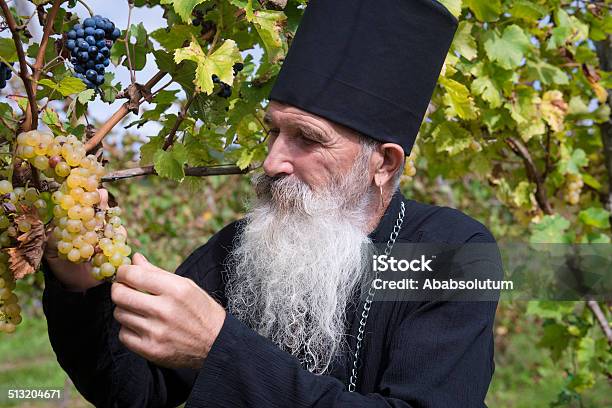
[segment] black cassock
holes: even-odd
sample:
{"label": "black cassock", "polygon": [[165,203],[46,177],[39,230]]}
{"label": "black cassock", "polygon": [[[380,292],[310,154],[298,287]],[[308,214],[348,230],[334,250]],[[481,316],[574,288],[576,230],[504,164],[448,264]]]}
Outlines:
{"label": "black cassock", "polygon": [[[113,307],[110,297],[110,284],[104,283],[83,294],[64,290],[45,265],[44,311],[47,316],[50,340],[59,362],[84,397],[98,407],[154,407],[177,406],[187,401],[186,407],[459,407],[485,407],[484,400],[494,369],[492,329],[497,301],[452,302],[374,302],[368,319],[356,392],[348,392],[346,387],[352,362],[349,358],[337,360],[329,376],[315,375],[302,368],[296,359],[228,314],[220,333],[200,370],[183,369],[176,370],[159,367],[127,349],[118,339],[119,324],[112,317]],[[403,200],[406,206],[404,222],[397,242],[496,242],[489,231],[480,223],[454,209],[428,205],[405,198],[397,191],[382,220],[370,236],[374,242],[384,243],[388,240]],[[223,278],[223,265],[240,222],[234,222],[223,229],[195,251],[179,266],[176,273],[191,279],[225,305]],[[349,338],[350,350],[354,350],[361,306],[357,314],[352,306],[348,312],[352,323]]]}

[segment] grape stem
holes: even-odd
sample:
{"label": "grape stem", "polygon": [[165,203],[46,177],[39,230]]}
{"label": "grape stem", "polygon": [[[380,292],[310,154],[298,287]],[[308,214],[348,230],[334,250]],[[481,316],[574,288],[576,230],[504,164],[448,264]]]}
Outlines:
{"label": "grape stem", "polygon": [[94,16],[94,12],[93,11],[87,3],[83,0],[77,0],[77,2],[83,5],[88,11],[88,12],[92,18]]}
{"label": "grape stem", "polygon": [[[246,174],[255,168],[249,166],[243,170],[236,166],[201,166],[199,167],[185,167],[184,170],[186,176],[193,176],[200,177],[218,175]],[[108,173],[100,179],[103,182],[112,182],[124,179],[147,175],[158,175],[153,165],[121,170]]]}
{"label": "grape stem", "polygon": [[19,73],[18,73],[24,84],[28,99],[29,105],[29,109],[26,109],[25,115],[26,115],[22,128],[25,131],[30,130],[36,126],[38,121],[36,101],[36,95],[34,91],[36,87],[32,85],[28,72],[28,68],[21,40],[18,31],[15,20],[5,0],[0,0],[0,8],[2,9],[4,16],[12,35],[18,57],[20,68]]}
{"label": "grape stem", "polygon": [[[130,101],[128,101],[121,106],[95,133],[93,137],[86,142],[85,149],[89,152],[94,149],[111,130],[130,112],[128,105]],[[157,84],[167,73],[159,70],[142,88],[150,92],[151,88]],[[143,97],[139,102],[145,101]]]}
{"label": "grape stem", "polygon": [[131,82],[133,85],[136,81],[135,72],[132,65],[130,53],[130,49],[131,19],[132,11],[134,6],[132,0],[128,0],[128,16],[127,27],[124,41],[125,41],[127,61],[128,63],[128,67],[130,74]]}
{"label": "grape stem", "polygon": [[516,139],[512,137],[507,137],[505,141],[513,152],[518,156],[522,158],[530,180],[536,184],[536,200],[540,208],[545,214],[550,215],[554,212],[548,200],[544,183],[544,179],[535,164],[526,146]]}
{"label": "grape stem", "polygon": [[173,126],[165,140],[163,147],[163,150],[167,150],[174,142],[175,136],[178,129],[180,125],[185,118],[188,110],[191,104],[195,98],[196,93],[194,92],[187,100],[183,107],[182,107],[180,112]]}

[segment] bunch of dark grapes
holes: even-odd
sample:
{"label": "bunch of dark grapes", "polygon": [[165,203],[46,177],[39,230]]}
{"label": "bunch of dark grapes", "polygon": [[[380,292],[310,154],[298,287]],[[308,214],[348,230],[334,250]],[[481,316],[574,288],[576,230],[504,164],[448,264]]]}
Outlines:
{"label": "bunch of dark grapes", "polygon": [[[221,97],[226,98],[230,97],[232,92],[232,87],[228,84],[221,81],[215,73],[212,76],[213,83],[219,83],[221,86],[221,90],[216,94]],[[244,68],[244,64],[239,62],[233,65],[234,76]]]}
{"label": "bunch of dark grapes", "polygon": [[2,62],[0,62],[0,89],[2,89],[6,87],[7,82],[11,77],[12,75],[12,71],[8,65]]}
{"label": "bunch of dark grapes", "polygon": [[81,79],[90,88],[96,88],[104,83],[104,75],[105,69],[110,63],[110,50],[114,42],[120,37],[121,33],[119,29],[107,18],[97,15],[93,17],[84,19],[83,24],[76,24],[67,34],[66,46],[71,52],[71,60],[77,77]]}

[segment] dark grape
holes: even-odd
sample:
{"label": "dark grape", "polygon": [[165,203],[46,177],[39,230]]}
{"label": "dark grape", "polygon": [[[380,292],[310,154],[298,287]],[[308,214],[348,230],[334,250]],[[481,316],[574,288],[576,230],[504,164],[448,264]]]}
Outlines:
{"label": "dark grape", "polygon": [[[0,62],[0,89],[6,88],[7,82],[12,76],[12,72],[10,66],[2,62]],[[11,63],[12,67],[13,63]]]}
{"label": "dark grape", "polygon": [[234,74],[235,73],[240,72],[244,68],[244,64],[239,62],[238,62],[233,65]]}
{"label": "dark grape", "polygon": [[113,45],[114,41],[121,36],[121,32],[108,18],[98,15],[84,19],[82,24],[77,24],[70,30],[66,34],[66,46],[70,51],[72,58],[70,60],[74,67],[75,76],[80,79],[90,88],[95,88],[103,84],[105,80],[104,78],[105,68],[110,65],[110,49]]}
{"label": "dark grape", "polygon": [[232,90],[231,91],[231,86],[225,83],[222,83],[222,87],[218,94],[220,96],[224,98],[227,98],[232,95],[231,94]]}
{"label": "dark grape", "polygon": [[212,74],[212,79],[213,83],[219,83],[221,82],[217,75],[216,74]]}

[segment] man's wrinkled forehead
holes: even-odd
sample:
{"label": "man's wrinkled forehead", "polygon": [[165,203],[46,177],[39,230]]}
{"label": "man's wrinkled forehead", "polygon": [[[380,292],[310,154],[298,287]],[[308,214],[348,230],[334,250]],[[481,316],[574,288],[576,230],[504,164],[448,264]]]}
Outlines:
{"label": "man's wrinkled forehead", "polygon": [[327,135],[338,134],[352,139],[358,137],[359,133],[345,126],[323,117],[301,109],[295,106],[272,100],[269,105],[264,117],[264,122],[267,126],[294,125],[298,126],[303,125],[313,125]]}

